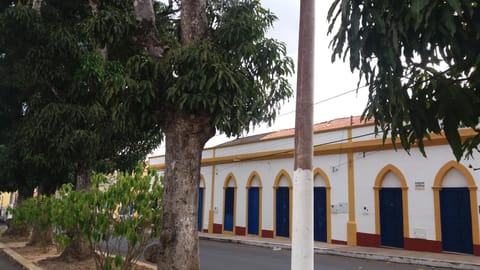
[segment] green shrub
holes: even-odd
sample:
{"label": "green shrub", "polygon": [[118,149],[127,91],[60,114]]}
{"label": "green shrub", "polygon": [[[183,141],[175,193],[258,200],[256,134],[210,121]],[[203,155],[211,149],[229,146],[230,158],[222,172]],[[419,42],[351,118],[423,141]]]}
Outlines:
{"label": "green shrub", "polygon": [[[150,170],[145,173],[144,169],[140,167],[133,173],[121,173],[117,174],[115,183],[109,185],[107,176],[98,173],[92,177],[92,186],[91,190],[74,191],[71,184],[62,185],[56,196],[36,198],[23,204],[13,212],[18,222],[27,224],[38,217],[43,228],[52,227],[56,244],[61,249],[72,241],[77,241],[68,232],[79,232],[81,237],[86,241],[95,252],[94,256],[97,269],[111,269],[115,265],[116,269],[131,269],[133,264],[139,257],[148,243],[160,231],[162,186],[158,179],[155,171]],[[122,208],[134,207],[131,214],[128,208],[127,213],[122,215]],[[41,207],[37,207],[37,200],[42,200]],[[155,178],[154,185],[150,183]]]}

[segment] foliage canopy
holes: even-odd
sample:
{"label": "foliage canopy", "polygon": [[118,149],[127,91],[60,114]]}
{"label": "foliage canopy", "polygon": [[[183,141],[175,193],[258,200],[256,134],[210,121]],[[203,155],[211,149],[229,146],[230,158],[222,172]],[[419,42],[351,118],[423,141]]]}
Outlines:
{"label": "foliage canopy", "polygon": [[[214,127],[228,135],[238,135],[257,123],[273,121],[280,102],[291,96],[292,90],[286,78],[293,71],[293,62],[286,54],[285,44],[265,37],[265,32],[276,18],[271,12],[261,7],[260,1],[208,1],[209,31],[208,38],[194,44],[182,45],[180,38],[180,27],[177,8],[155,1],[156,24],[159,40],[169,48],[160,59],[146,54],[138,43],[143,30],[141,23],[135,19],[131,1],[97,1],[94,10],[89,1],[71,1],[43,0],[39,13],[22,1],[7,1],[0,8],[0,66],[2,103],[8,103],[0,112],[2,123],[1,142],[3,156],[8,146],[11,153],[21,153],[20,163],[33,164],[41,170],[58,170],[74,172],[62,177],[71,177],[83,170],[130,169],[159,143],[162,137],[161,130],[177,111],[212,115]],[[22,146],[22,151],[13,145]]]}
{"label": "foliage canopy", "polygon": [[[369,100],[363,116],[367,119],[373,118],[377,128],[383,131],[384,140],[390,134],[393,143],[398,139],[407,151],[416,142],[423,153],[424,139],[429,138],[429,134],[444,132],[456,158],[460,159],[464,153],[471,155],[480,142],[480,132],[478,128],[480,112],[480,71],[478,67],[480,63],[480,13],[479,0],[448,0],[444,1],[428,0],[397,1],[363,0],[334,0],[327,17],[330,22],[329,33],[333,33],[331,44],[333,52],[332,61],[349,55],[350,69],[359,71],[360,79],[365,81],[369,88]],[[474,130],[475,135],[463,141],[458,131],[459,127],[468,127]]]}

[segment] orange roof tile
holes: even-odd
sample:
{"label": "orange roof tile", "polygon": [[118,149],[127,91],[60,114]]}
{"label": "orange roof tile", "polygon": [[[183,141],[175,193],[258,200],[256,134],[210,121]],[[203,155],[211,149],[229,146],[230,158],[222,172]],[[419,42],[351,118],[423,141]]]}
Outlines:
{"label": "orange roof tile", "polygon": [[[324,132],[331,130],[339,129],[351,126],[354,127],[373,124],[373,121],[367,121],[369,122],[361,121],[361,116],[354,116],[348,117],[335,119],[315,124],[314,123],[313,129],[314,133]],[[295,132],[295,128],[286,129],[267,133],[264,134],[254,135],[236,139],[219,145],[216,147],[221,147],[232,146],[242,144],[254,143],[257,142],[267,140],[277,139],[294,136]]]}

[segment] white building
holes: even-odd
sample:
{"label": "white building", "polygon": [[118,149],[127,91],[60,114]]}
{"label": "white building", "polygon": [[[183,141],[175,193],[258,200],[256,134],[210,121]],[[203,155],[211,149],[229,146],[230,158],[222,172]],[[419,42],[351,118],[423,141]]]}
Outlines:
{"label": "white building", "polygon": [[[321,123],[314,126],[314,224],[315,240],[331,243],[379,247],[383,246],[417,250],[439,252],[446,251],[480,255],[479,205],[477,199],[480,193],[477,188],[480,183],[480,165],[477,159],[463,160],[457,163],[445,138],[434,135],[426,144],[426,158],[414,146],[409,155],[400,147],[397,152],[388,140],[384,146],[380,135],[375,137],[372,124],[361,123],[358,116]],[[238,139],[203,151],[199,201],[199,228],[205,232],[244,235],[257,235],[261,237],[291,237],[292,194],[294,130],[290,129]],[[164,156],[150,157],[150,166],[162,170],[164,166]],[[473,135],[471,130],[461,130],[461,136]]]}

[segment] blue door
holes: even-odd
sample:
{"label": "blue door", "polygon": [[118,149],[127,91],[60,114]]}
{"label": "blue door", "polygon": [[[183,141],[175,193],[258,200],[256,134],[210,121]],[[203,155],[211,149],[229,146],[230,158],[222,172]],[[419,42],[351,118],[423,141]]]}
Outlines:
{"label": "blue door", "polygon": [[132,216],[133,216],[134,212],[134,205],[132,202],[129,206],[129,215]]}
{"label": "blue door", "polygon": [[248,234],[253,234],[258,235],[259,233],[259,188],[257,187],[250,187],[248,190]]}
{"label": "blue door", "polygon": [[224,231],[229,231],[233,232],[234,214],[234,189],[233,187],[229,187],[225,189],[225,191],[224,220]]}
{"label": "blue door", "polygon": [[440,203],[441,221],[442,243],[443,250],[447,251],[473,254],[472,224],[471,219],[470,194],[468,188],[442,188],[440,191]]}
{"label": "blue door", "polygon": [[403,234],[404,236],[403,227],[403,216],[402,193],[402,188],[383,188],[379,190],[380,208],[380,235],[381,245],[386,246],[394,247],[403,248]]}
{"label": "blue door", "polygon": [[198,193],[198,227],[197,227],[199,231],[202,231],[203,223],[203,210],[204,192],[204,188],[202,187],[200,187]]}
{"label": "blue door", "polygon": [[318,241],[327,242],[326,209],[326,191],[325,187],[314,187],[314,210],[313,208],[314,214],[314,240]]}
{"label": "blue door", "polygon": [[289,187],[278,187],[276,190],[276,236],[289,237],[289,199]]}

